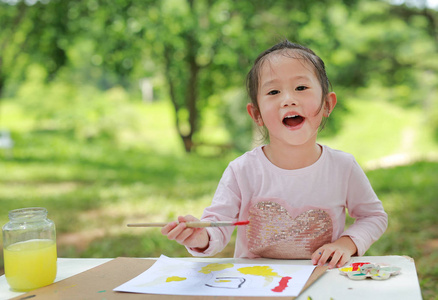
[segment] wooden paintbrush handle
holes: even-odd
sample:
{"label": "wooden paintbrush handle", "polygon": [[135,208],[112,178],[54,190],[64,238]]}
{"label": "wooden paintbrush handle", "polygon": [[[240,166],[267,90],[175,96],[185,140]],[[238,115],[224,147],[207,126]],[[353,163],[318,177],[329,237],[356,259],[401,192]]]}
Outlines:
{"label": "wooden paintbrush handle", "polygon": [[163,227],[169,223],[136,223],[134,224],[127,224],[128,227]]}

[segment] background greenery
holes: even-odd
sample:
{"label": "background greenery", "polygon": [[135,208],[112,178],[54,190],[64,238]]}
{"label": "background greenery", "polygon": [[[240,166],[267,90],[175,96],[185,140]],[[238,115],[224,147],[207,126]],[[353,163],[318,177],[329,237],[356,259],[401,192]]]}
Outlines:
{"label": "background greenery", "polygon": [[[180,213],[200,216],[204,207],[208,205],[223,171],[229,162],[253,146],[252,125],[245,109],[244,77],[258,53],[284,38],[303,43],[315,50],[324,60],[339,102],[320,138],[320,142],[353,154],[365,170],[390,217],[389,228],[383,237],[370,248],[366,255],[408,255],[415,259],[424,299],[437,299],[438,259],[438,231],[436,213],[438,209],[438,104],[436,91],[438,84],[438,12],[421,1],[259,1],[199,1],[181,0],[149,1],[138,0],[38,1],[0,0],[0,129],[10,130],[15,145],[11,152],[0,150],[0,224],[6,224],[8,210],[28,206],[44,206],[57,226],[59,257],[77,257],[156,256],[162,253],[171,256],[188,256],[184,248],[165,239],[157,229],[126,228],[126,224],[132,222],[174,220]],[[143,99],[138,82],[146,77],[153,86],[153,99]],[[219,256],[232,256],[234,247],[232,242]]]}

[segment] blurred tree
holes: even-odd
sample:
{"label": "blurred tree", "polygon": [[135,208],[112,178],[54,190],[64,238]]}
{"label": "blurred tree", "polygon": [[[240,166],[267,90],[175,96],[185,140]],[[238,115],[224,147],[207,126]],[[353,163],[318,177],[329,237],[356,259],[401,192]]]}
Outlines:
{"label": "blurred tree", "polygon": [[438,11],[424,6],[420,7],[406,4],[392,5],[384,1],[361,1],[358,5],[357,9],[349,12],[349,16],[339,23],[334,34],[338,37],[340,43],[337,50],[333,51],[328,64],[335,66],[335,86],[343,86],[348,92],[358,98],[381,101],[388,101],[403,106],[415,106],[423,108],[426,122],[433,127],[438,137],[438,122],[436,109],[438,78],[438,45],[437,41],[438,23]]}
{"label": "blurred tree", "polygon": [[[284,38],[304,44],[315,50],[325,61],[336,92],[345,99],[353,96],[396,102],[401,105],[419,105],[436,108],[431,104],[435,98],[437,80],[437,10],[404,5],[392,5],[386,1],[344,0],[312,1],[289,0],[243,1],[219,0],[98,0],[76,1],[48,0],[40,1],[0,0],[0,93],[9,77],[18,81],[29,63],[40,63],[47,71],[49,79],[63,66],[67,64],[68,59],[81,60],[84,66],[89,65],[88,71],[99,68],[102,79],[97,82],[90,81],[89,74],[85,74],[86,81],[106,89],[118,84],[129,87],[133,78],[162,77],[174,108],[176,128],[187,152],[193,150],[203,119],[203,110],[214,101],[222,110],[233,144],[237,146],[250,129],[250,122],[242,122],[246,100],[242,93],[245,75],[259,52]],[[71,55],[79,45],[86,45],[86,56]],[[70,69],[78,62],[70,60]],[[330,123],[329,129],[337,125]]]}
{"label": "blurred tree", "polygon": [[57,0],[51,0],[50,5],[39,1],[12,1],[0,0],[0,100],[6,83],[11,76],[22,76],[24,71],[29,64],[37,62],[46,68],[49,78],[53,78],[59,69],[66,64],[66,51],[69,35],[66,21],[66,14],[69,1]]}
{"label": "blurred tree", "polygon": [[[243,86],[242,70],[249,66],[249,55],[245,55],[252,48],[246,43],[251,35],[242,34],[245,26],[246,16],[238,11],[240,5],[247,15],[256,14],[256,7],[250,2],[212,1],[179,0],[181,1],[118,1],[109,3],[97,2],[99,7],[92,16],[95,36],[97,53],[106,58],[103,63],[105,67],[118,70],[118,74],[141,73],[146,77],[160,75],[164,77],[167,87],[169,97],[173,104],[175,115],[175,127],[188,153],[194,148],[193,136],[199,131],[203,107],[206,105],[210,96],[234,85]],[[106,28],[103,35],[102,28]]]}
{"label": "blurred tree", "polygon": [[[430,8],[423,2],[423,5],[418,7],[413,6],[409,7],[405,2],[405,4],[391,7],[391,12],[406,21],[410,25],[418,28],[417,35],[423,38],[417,42],[417,47],[421,47],[423,51],[419,53],[412,52],[417,54],[415,60],[410,64],[411,72],[415,74],[417,86],[419,90],[416,94],[417,97],[412,97],[414,101],[420,104],[424,110],[427,122],[433,129],[436,140],[438,141],[438,11]],[[414,86],[411,85],[413,91]]]}
{"label": "blurred tree", "polygon": [[[187,152],[191,151],[194,145],[194,136],[199,130],[199,124],[202,119],[202,111],[211,95],[225,96],[226,89],[244,86],[244,77],[252,62],[261,50],[284,38],[298,41],[301,27],[315,23],[315,18],[322,16],[322,22],[330,20],[324,20],[325,11],[333,4],[343,5],[342,1],[331,0],[323,3],[310,1],[263,1],[256,4],[249,1],[239,1],[219,0],[215,1],[199,0],[131,1],[118,0],[108,3],[104,1],[94,2],[98,7],[92,15],[95,23],[90,27],[97,41],[96,50],[105,59],[103,64],[121,74],[134,70],[136,65],[144,66],[144,74],[160,73],[164,76],[175,112],[175,125]],[[319,26],[320,35],[329,35],[330,26]],[[232,117],[235,112],[227,110],[228,118]],[[233,132],[232,122],[227,122],[229,129]],[[354,5],[355,1],[347,1],[350,5]],[[311,41],[310,37],[302,40]],[[239,111],[239,119],[243,114]],[[230,107],[236,107],[232,102]]]}

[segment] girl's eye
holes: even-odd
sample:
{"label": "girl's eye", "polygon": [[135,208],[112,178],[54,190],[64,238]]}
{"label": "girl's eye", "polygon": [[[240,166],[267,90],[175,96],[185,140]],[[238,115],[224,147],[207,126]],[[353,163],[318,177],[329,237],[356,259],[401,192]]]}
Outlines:
{"label": "girl's eye", "polygon": [[309,88],[305,86],[299,86],[295,89],[298,91],[303,91]]}
{"label": "girl's eye", "polygon": [[269,95],[275,95],[280,93],[280,91],[276,90],[271,90],[273,91],[269,91],[268,94]]}

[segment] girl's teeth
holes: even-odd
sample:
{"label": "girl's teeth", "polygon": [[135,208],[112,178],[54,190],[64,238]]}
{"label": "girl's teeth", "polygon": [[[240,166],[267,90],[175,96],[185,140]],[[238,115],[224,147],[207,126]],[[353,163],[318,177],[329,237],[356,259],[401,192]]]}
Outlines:
{"label": "girl's teeth", "polygon": [[283,120],[283,124],[289,127],[293,127],[297,126],[303,122],[305,118],[299,115],[289,115],[291,116],[286,116]]}

